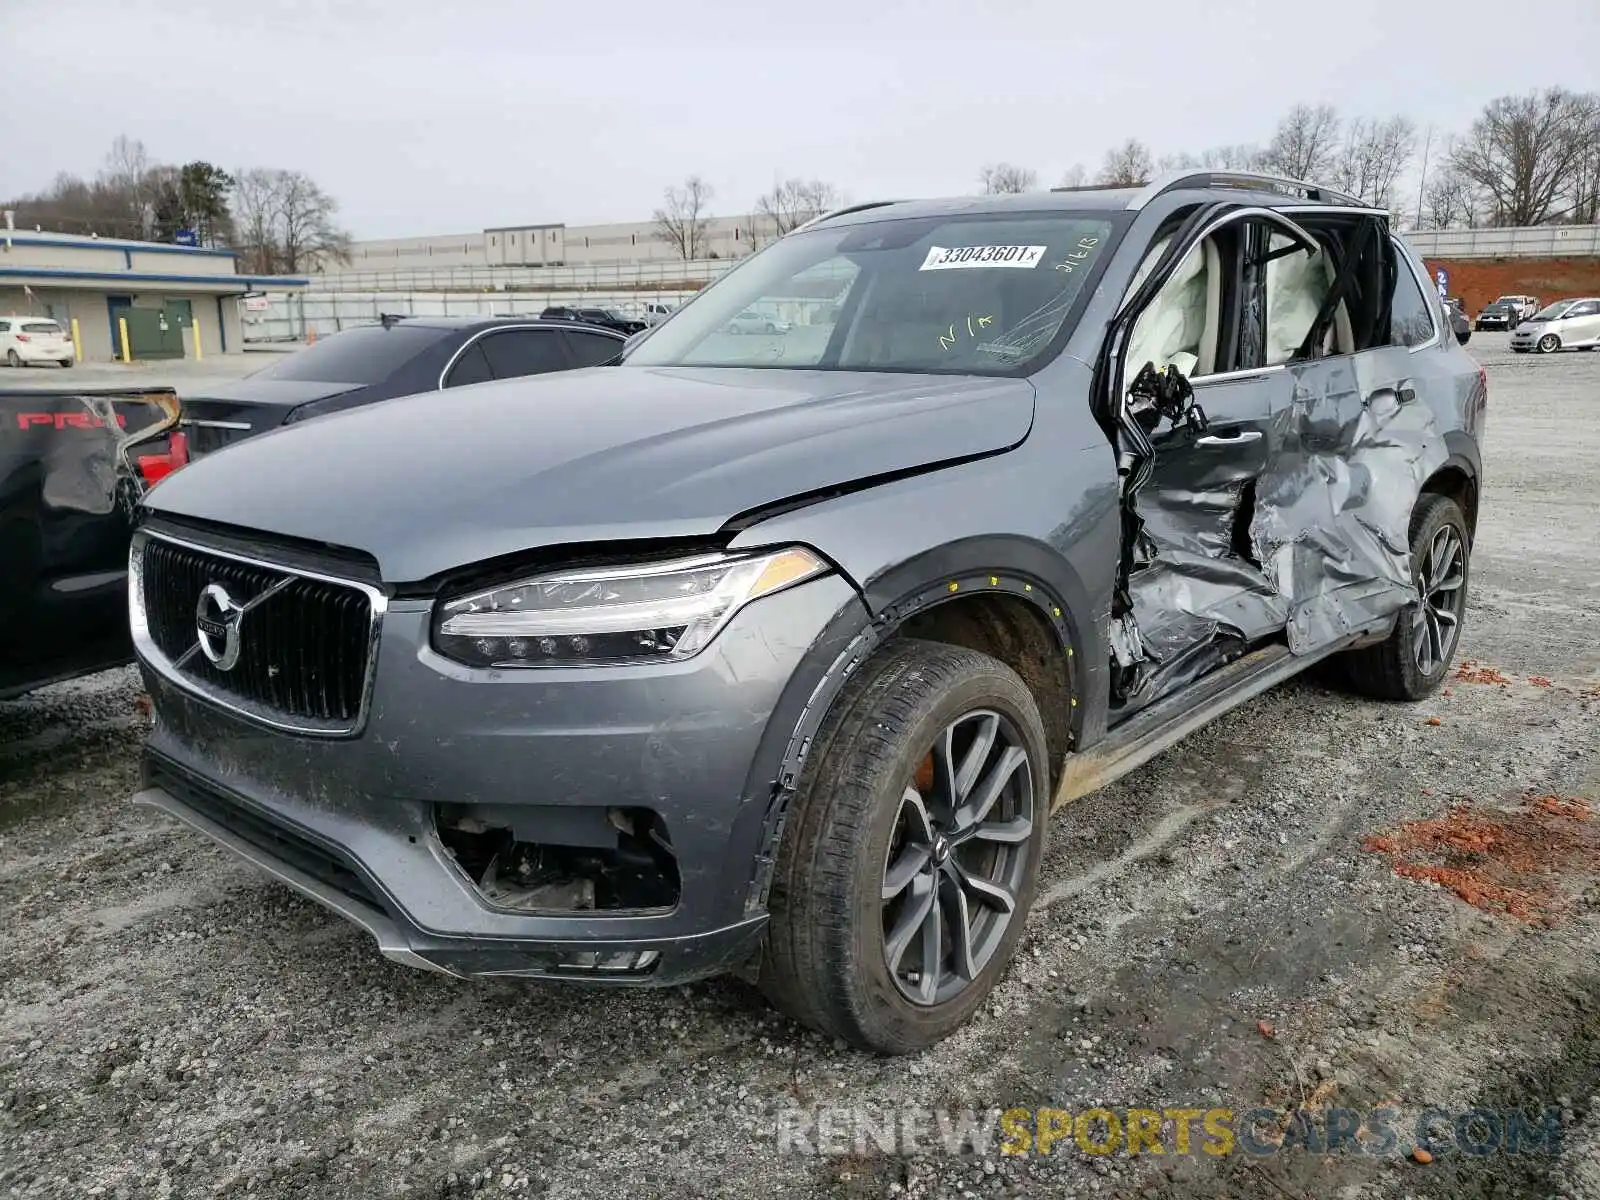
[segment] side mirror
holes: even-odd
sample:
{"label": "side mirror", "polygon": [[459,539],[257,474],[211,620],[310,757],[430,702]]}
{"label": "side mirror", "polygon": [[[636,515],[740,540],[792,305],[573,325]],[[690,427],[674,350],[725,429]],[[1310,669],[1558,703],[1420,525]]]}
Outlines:
{"label": "side mirror", "polygon": [[1470,327],[1464,323],[1456,330],[1456,337],[1460,345],[1466,345],[1470,339],[1471,333]]}

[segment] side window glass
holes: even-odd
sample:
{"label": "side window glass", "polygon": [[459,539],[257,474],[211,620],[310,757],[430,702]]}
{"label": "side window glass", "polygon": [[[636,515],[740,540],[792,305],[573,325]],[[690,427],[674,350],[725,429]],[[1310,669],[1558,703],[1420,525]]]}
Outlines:
{"label": "side window glass", "polygon": [[504,379],[564,370],[568,366],[559,335],[556,331],[514,330],[489,334],[480,340],[494,378]]}
{"label": "side window glass", "polygon": [[1428,342],[1434,334],[1431,306],[1425,298],[1407,261],[1396,250],[1395,275],[1395,290],[1391,308],[1390,327],[1390,340],[1392,345],[1417,346]]}
{"label": "side window glass", "polygon": [[447,388],[484,382],[493,378],[489,365],[482,348],[482,338],[468,347],[456,361],[450,371],[445,384]]}
{"label": "side window glass", "polygon": [[[1265,357],[1262,365],[1276,365],[1290,362],[1303,343],[1332,287],[1334,272],[1325,251],[1319,250],[1314,256],[1296,249],[1294,239],[1275,231],[1268,242],[1268,255],[1281,254],[1268,260],[1265,273],[1266,312],[1265,327]],[[1339,341],[1337,329],[1330,329],[1328,338],[1318,350],[1324,354],[1337,352]]]}
{"label": "side window glass", "polygon": [[620,353],[623,344],[620,340],[580,331],[570,331],[565,334],[567,339],[575,367],[586,367],[599,365],[608,361]]}

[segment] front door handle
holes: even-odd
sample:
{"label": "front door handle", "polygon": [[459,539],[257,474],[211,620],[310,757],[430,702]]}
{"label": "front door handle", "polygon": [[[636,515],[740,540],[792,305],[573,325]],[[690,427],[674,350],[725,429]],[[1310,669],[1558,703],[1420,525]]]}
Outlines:
{"label": "front door handle", "polygon": [[1242,430],[1230,436],[1208,435],[1198,438],[1195,443],[1197,446],[1214,447],[1222,447],[1235,446],[1254,442],[1260,440],[1263,435],[1260,430]]}

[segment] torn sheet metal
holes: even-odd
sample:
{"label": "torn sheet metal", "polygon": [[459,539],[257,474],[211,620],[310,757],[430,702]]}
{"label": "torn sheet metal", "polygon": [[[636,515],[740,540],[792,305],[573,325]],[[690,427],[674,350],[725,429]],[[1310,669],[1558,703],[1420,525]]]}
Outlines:
{"label": "torn sheet metal", "polygon": [[[1284,631],[1293,654],[1315,653],[1354,633],[1381,630],[1392,615],[1418,599],[1409,554],[1409,519],[1422,485],[1449,458],[1444,436],[1425,394],[1404,403],[1382,371],[1409,368],[1413,361],[1380,352],[1312,361],[1288,368],[1289,387],[1272,412],[1262,460],[1163,470],[1160,461],[1136,499],[1143,526],[1129,589],[1134,621],[1126,655],[1119,655],[1125,701],[1138,708],[1240,655],[1252,643]],[[1418,377],[1407,384],[1419,390],[1445,381]],[[1179,443],[1170,443],[1167,455],[1193,453]],[[1248,519],[1247,537],[1235,528],[1239,519]]]}
{"label": "torn sheet metal", "polygon": [[[1403,403],[1393,389],[1397,381],[1376,374],[1396,361],[1394,354],[1380,353],[1311,362],[1290,370],[1295,382],[1291,407],[1275,416],[1271,458],[1257,486],[1255,515],[1249,532],[1267,579],[1291,604],[1287,633],[1290,649],[1297,654],[1315,652],[1352,633],[1381,627],[1387,618],[1419,599],[1411,569],[1409,535],[1411,514],[1422,485],[1448,460],[1448,448],[1427,395]],[[1443,380],[1418,379],[1413,387],[1442,386]]]}

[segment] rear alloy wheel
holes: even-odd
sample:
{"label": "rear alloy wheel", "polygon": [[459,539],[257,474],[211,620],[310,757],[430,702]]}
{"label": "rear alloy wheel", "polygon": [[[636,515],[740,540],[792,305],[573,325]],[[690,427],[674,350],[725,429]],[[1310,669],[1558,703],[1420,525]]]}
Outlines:
{"label": "rear alloy wheel", "polygon": [[1359,692],[1380,699],[1415,701],[1432,694],[1443,682],[1459,645],[1466,607],[1470,557],[1465,520],[1455,501],[1443,495],[1423,494],[1414,510],[1411,526],[1412,571],[1419,599],[1400,613],[1392,634],[1382,643],[1351,652],[1345,659],[1348,679]]}
{"label": "rear alloy wheel", "polygon": [[941,1040],[970,1017],[1001,976],[1027,921],[1047,829],[1049,773],[1043,726],[1031,695],[1014,671],[985,654],[940,643],[903,640],[892,643],[856,672],[833,706],[810,752],[775,866],[770,923],[760,981],[771,1002],[801,1022],[864,1049],[893,1054],[916,1051]]}
{"label": "rear alloy wheel", "polygon": [[1560,345],[1560,338],[1556,335],[1552,333],[1543,335],[1538,341],[1536,346],[1541,353],[1552,353],[1559,349]]}
{"label": "rear alloy wheel", "polygon": [[19,355],[15,349],[12,349],[7,351],[7,362],[10,367],[15,368],[20,368],[23,364]]}

